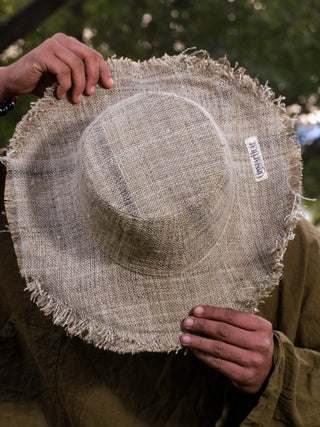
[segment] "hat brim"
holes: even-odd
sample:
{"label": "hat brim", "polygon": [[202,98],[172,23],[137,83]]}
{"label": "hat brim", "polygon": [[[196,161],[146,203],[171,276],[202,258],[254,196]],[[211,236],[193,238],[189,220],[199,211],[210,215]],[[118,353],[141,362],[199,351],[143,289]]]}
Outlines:
{"label": "hat brim", "polygon": [[[34,105],[17,127],[7,159],[6,210],[21,273],[25,278],[33,299],[46,314],[51,314],[55,323],[62,326],[72,335],[76,335],[98,347],[122,353],[148,351],[166,352],[180,348],[181,322],[195,305],[206,304],[251,311],[265,298],[278,283],[282,272],[282,260],[288,240],[292,235],[298,217],[301,168],[299,143],[292,136],[292,128],[281,104],[273,101],[273,96],[269,88],[261,86],[244,74],[243,69],[236,73],[228,64],[193,55],[180,55],[140,63],[124,60],[110,60],[108,64],[117,85],[111,90],[98,87],[94,95],[85,98],[81,104],[73,105],[67,100],[57,100],[52,89]],[[76,197],[74,174],[80,137],[93,120],[107,108],[134,94],[156,90],[184,96],[202,105],[215,119],[228,142],[234,166],[235,186],[231,209],[218,239],[207,256],[183,274],[173,274],[162,276],[142,274],[127,269],[108,258],[80,213],[79,202]],[[254,135],[259,141],[269,179],[259,182],[255,181],[249,155],[243,140]]]}

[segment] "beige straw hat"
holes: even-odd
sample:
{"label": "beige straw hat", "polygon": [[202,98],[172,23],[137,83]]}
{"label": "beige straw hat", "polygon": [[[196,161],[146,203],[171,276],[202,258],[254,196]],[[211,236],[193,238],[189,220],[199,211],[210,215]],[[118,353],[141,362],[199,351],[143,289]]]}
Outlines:
{"label": "beige straw hat", "polygon": [[76,106],[67,100],[57,101],[52,88],[31,109],[19,124],[13,137],[7,159],[6,210],[20,269],[35,302],[71,335],[76,335],[98,347],[119,352],[168,351],[180,349],[181,322],[195,305],[206,304],[253,311],[279,281],[282,270],[282,258],[298,217],[300,186],[300,149],[281,100],[274,100],[271,90],[248,77],[242,69],[234,70],[226,60],[215,62],[202,52],[155,59],[137,63],[127,59],[112,59],[108,63],[116,84],[111,91],[98,86],[95,94]]}

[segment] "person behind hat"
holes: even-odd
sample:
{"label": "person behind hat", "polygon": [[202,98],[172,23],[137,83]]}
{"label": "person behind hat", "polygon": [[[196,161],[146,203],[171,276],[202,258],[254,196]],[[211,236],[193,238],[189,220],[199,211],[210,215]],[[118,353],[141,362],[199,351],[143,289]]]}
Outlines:
{"label": "person behind hat", "polygon": [[[232,309],[202,305],[190,309],[190,315],[183,323],[185,331],[181,337],[182,346],[191,349],[197,360],[189,352],[186,356],[157,354],[121,355],[98,349],[75,338],[69,339],[60,328],[54,326],[27,302],[19,290],[23,281],[17,272],[9,233],[3,232],[1,255],[8,254],[1,277],[10,272],[6,280],[11,289],[5,288],[6,302],[3,317],[7,323],[3,330],[5,341],[14,337],[16,341],[10,347],[13,355],[19,335],[28,369],[22,394],[16,391],[10,395],[1,390],[5,397],[3,416],[13,420],[37,420],[34,425],[50,425],[50,421],[59,425],[169,425],[210,425],[213,419],[219,425],[236,425],[243,421],[243,425],[316,425],[319,419],[320,394],[317,386],[320,376],[319,361],[320,335],[318,331],[319,312],[317,308],[320,274],[319,269],[320,241],[319,232],[304,220],[297,225],[296,239],[290,242],[285,258],[285,273],[280,285],[260,309],[266,318]],[[62,99],[70,88],[74,104],[81,101],[83,91],[90,96],[99,78],[106,87],[113,87],[110,73],[98,54],[71,38],[59,34],[45,42],[37,49],[6,69],[2,69],[0,99],[5,100],[20,94],[43,91],[42,76],[55,75],[58,82],[57,96]],[[53,366],[58,366],[58,390],[50,383],[57,374],[53,374],[48,383],[48,373]],[[18,390],[19,378],[11,378],[9,382],[13,390]],[[51,405],[44,404],[40,395],[45,390],[46,397],[51,396]],[[36,73],[24,71],[36,61],[38,65]],[[11,317],[9,306],[16,312]],[[5,219],[0,225],[5,231]],[[52,356],[57,350],[60,356]],[[231,380],[229,386],[225,376]],[[15,306],[18,300],[22,306]]]}

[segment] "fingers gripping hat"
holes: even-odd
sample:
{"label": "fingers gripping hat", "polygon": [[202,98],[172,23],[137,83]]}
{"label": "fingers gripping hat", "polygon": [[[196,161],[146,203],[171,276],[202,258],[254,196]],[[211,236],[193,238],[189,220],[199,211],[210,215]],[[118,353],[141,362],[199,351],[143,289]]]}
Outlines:
{"label": "fingers gripping hat", "polygon": [[181,55],[138,63],[125,59],[114,59],[107,62],[117,84],[110,91],[99,87],[94,95],[75,106],[67,100],[58,101],[51,90],[33,106],[17,127],[7,158],[6,210],[20,269],[35,302],[71,335],[76,335],[98,347],[119,352],[168,351],[179,349],[180,323],[195,305],[206,304],[252,311],[280,280],[283,254],[296,222],[300,189],[300,152],[282,103],[274,100],[270,89],[250,79],[242,69],[234,71],[226,61],[215,62],[203,54]]}

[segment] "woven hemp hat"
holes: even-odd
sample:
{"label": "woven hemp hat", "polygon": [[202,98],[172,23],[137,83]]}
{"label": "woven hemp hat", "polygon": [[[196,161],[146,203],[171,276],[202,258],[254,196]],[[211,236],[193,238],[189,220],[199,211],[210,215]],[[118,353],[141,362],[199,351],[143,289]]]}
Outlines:
{"label": "woven hemp hat", "polygon": [[227,61],[213,61],[203,53],[189,55],[185,54],[137,63],[127,59],[112,59],[107,62],[117,85],[109,91],[98,86],[95,94],[76,106],[66,99],[58,101],[52,89],[34,105],[17,127],[7,158],[6,210],[20,269],[35,302],[71,335],[76,335],[98,347],[118,352],[167,351],[179,349],[180,323],[195,305],[206,304],[252,311],[280,280],[283,255],[297,220],[300,185],[300,150],[281,101],[274,101],[270,89],[249,78],[242,69],[234,70]]}

